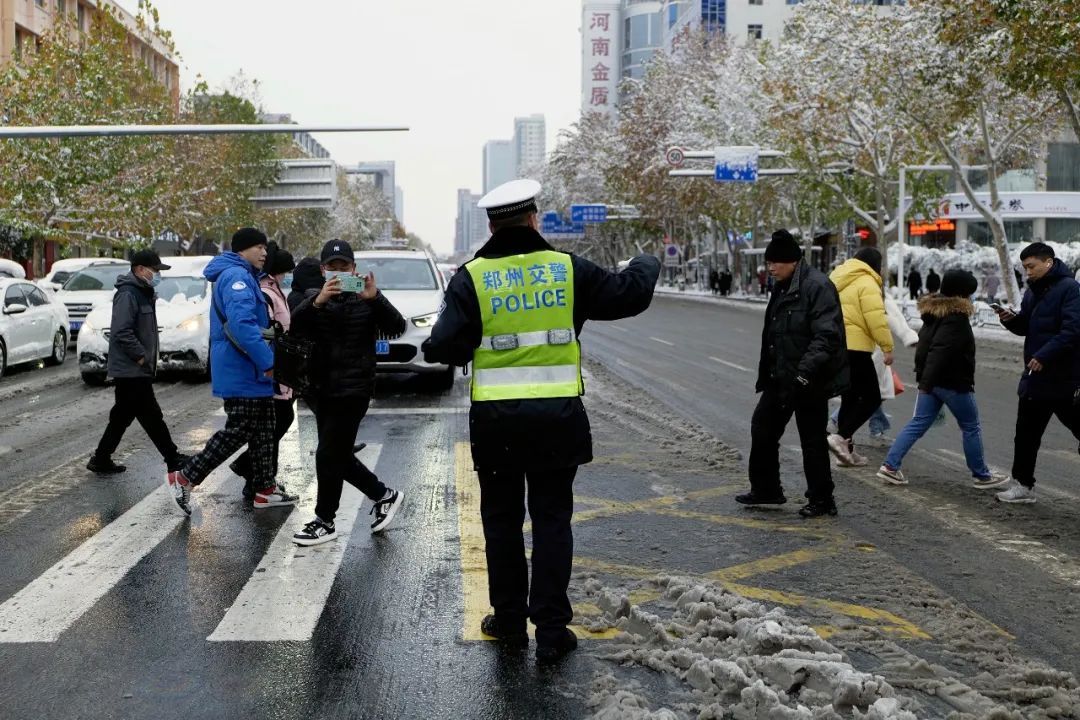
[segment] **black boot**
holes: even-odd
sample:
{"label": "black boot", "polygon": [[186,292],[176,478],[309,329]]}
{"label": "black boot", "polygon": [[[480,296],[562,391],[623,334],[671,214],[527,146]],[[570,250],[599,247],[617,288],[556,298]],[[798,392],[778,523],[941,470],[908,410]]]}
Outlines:
{"label": "black boot", "polygon": [[538,638],[536,652],[536,660],[538,664],[550,664],[558,661],[578,647],[577,637],[569,629],[563,628],[562,634],[553,639],[545,637],[542,643]]}
{"label": "black boot", "polygon": [[823,516],[836,516],[838,512],[834,499],[830,498],[829,499],[812,501],[799,510],[799,514],[805,518],[811,518]]}
{"label": "black boot", "polygon": [[522,647],[527,646],[529,641],[524,620],[512,623],[502,622],[496,615],[490,614],[484,617],[481,622],[481,629],[483,633],[499,640],[505,645],[513,647]]}
{"label": "black boot", "polygon": [[735,499],[737,503],[748,506],[777,505],[785,504],[787,501],[782,491],[776,495],[764,495],[752,490],[751,492],[745,494],[737,495]]}
{"label": "black boot", "polygon": [[98,474],[103,474],[107,475],[123,473],[127,469],[125,465],[114,463],[111,458],[100,458],[94,454],[86,465],[87,469]]}

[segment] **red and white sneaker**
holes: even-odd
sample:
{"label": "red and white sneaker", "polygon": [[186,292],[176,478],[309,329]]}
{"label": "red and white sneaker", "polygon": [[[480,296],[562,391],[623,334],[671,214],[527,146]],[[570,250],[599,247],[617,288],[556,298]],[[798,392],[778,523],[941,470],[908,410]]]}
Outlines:
{"label": "red and white sneaker", "polygon": [[287,506],[295,505],[298,499],[298,496],[287,493],[283,486],[275,485],[263,490],[257,491],[253,501],[253,507],[257,509]]}
{"label": "red and white sneaker", "polygon": [[176,507],[182,512],[185,517],[189,517],[192,512],[191,491],[193,486],[181,470],[167,472],[165,481],[165,485],[170,498],[174,501]]}

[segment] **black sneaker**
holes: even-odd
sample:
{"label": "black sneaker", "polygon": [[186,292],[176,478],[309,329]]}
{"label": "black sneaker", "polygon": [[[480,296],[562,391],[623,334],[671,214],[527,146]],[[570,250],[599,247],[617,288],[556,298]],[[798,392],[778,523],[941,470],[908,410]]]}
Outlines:
{"label": "black sneaker", "polygon": [[304,526],[302,531],[294,534],[293,539],[294,543],[301,546],[312,546],[328,542],[336,538],[336,531],[333,523],[325,523],[317,517]]}
{"label": "black sneaker", "polygon": [[577,648],[578,644],[577,639],[573,632],[564,628],[563,634],[554,641],[548,640],[541,642],[538,638],[536,652],[536,660],[538,664],[550,664],[558,661]]}
{"label": "black sneaker", "polygon": [[389,525],[393,518],[404,497],[402,493],[396,490],[388,489],[386,494],[382,500],[375,502],[369,514],[374,515],[374,519],[371,526],[371,532],[376,533],[381,531]]}
{"label": "black sneaker", "polygon": [[782,505],[787,502],[786,498],[782,493],[774,496],[768,496],[751,491],[749,493],[737,495],[734,500],[740,504],[753,507],[759,506],[778,505]]}
{"label": "black sneaker", "polygon": [[836,516],[838,511],[835,503],[832,499],[821,501],[812,501],[799,510],[800,515],[805,518],[811,518],[823,516]]}
{"label": "black sneaker", "polygon": [[492,613],[484,617],[481,622],[481,631],[485,634],[498,640],[507,646],[518,647],[528,646],[529,639],[525,627],[525,622],[513,623],[504,623]]}
{"label": "black sneaker", "polygon": [[367,446],[367,443],[361,442],[353,446],[353,454],[359,453],[361,451]]}
{"label": "black sneaker", "polygon": [[87,469],[98,474],[117,474],[125,472],[127,468],[125,465],[114,463],[111,458],[98,458],[96,455],[91,457],[86,466]]}

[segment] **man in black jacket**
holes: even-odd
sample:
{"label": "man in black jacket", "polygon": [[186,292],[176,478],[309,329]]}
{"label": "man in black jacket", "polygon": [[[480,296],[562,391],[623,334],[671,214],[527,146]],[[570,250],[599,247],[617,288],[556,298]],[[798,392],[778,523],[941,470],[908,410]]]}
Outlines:
{"label": "man in black jacket", "polygon": [[406,321],[377,287],[373,273],[367,273],[362,292],[343,292],[340,273],[354,275],[356,267],[352,247],[342,240],[331,240],[323,248],[320,259],[322,270],[329,276],[319,293],[308,293],[293,310],[290,334],[316,342],[315,355],[319,360],[316,389],[304,397],[315,414],[319,440],[316,455],[318,490],[315,518],[294,535],[294,542],[306,546],[331,541],[337,536],[334,522],[339,505],[344,482],[348,482],[373,501],[371,532],[380,532],[389,525],[403,500],[402,492],[387,487],[354,454],[353,450],[360,423],[367,412],[372,395],[376,363],[375,349],[377,332],[396,337],[406,331]]}
{"label": "man in black jacket", "polygon": [[110,413],[109,421],[95,452],[86,468],[100,474],[123,473],[127,467],[114,462],[111,457],[133,420],[137,420],[162,456],[170,471],[177,469],[186,458],[178,453],[155,397],[153,386],[159,351],[159,343],[154,288],[161,280],[160,271],[169,269],[152,250],[141,250],[134,253],[131,260],[131,273],[122,275],[117,279],[110,326],[107,372],[115,383],[115,403]]}
{"label": "man in black jacket", "polygon": [[749,466],[750,492],[736,497],[736,501],[747,506],[778,505],[787,502],[780,479],[779,442],[793,414],[798,427],[808,488],[806,494],[809,503],[798,512],[805,517],[837,514],[826,433],[828,418],[828,399],[842,393],[848,385],[845,331],[839,296],[835,287],[824,274],[803,260],[801,247],[787,230],[777,230],[764,254],[767,267],[776,284],[766,311],[757,385],[761,398],[752,418],[752,445]]}
{"label": "man in black jacket", "polygon": [[[482,199],[479,206],[487,210],[492,237],[452,279],[447,290],[445,306],[423,350],[427,361],[461,366],[474,363],[470,428],[472,455],[479,479],[490,597],[494,613],[483,618],[481,631],[510,645],[527,645],[526,619],[536,624],[537,662],[554,662],[577,646],[575,635],[567,628],[574,615],[567,595],[572,563],[573,481],[579,466],[592,461],[591,431],[581,396],[579,336],[586,320],[615,320],[639,314],[649,307],[660,270],[659,260],[647,255],[635,258],[622,273],[613,274],[580,257],[555,251],[539,233],[536,203],[541,184],[526,178],[501,185]],[[533,529],[531,588],[523,538],[526,496]]]}
{"label": "man in black jacket", "polygon": [[1080,409],[1077,405],[1080,391],[1080,287],[1066,265],[1055,257],[1053,247],[1037,241],[1021,251],[1021,260],[1028,277],[1028,288],[1018,314],[1006,308],[996,309],[1002,324],[1013,333],[1025,337],[1024,350],[1025,370],[1018,385],[1019,405],[1016,426],[1012,477],[997,484],[1010,483],[1009,487],[996,495],[1001,502],[1027,504],[1035,502],[1034,488],[1036,460],[1043,436],[1051,418],[1055,415],[1076,437],[1080,439]]}

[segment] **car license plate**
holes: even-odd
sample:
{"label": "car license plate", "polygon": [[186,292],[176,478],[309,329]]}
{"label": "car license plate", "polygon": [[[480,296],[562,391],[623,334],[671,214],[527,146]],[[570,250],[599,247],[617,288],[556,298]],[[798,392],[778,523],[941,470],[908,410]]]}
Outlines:
{"label": "car license plate", "polygon": [[79,331],[83,323],[80,321],[70,321],[70,329],[73,333]]}
{"label": "car license plate", "polygon": [[390,355],[390,345],[389,341],[383,340],[376,340],[376,355]]}

